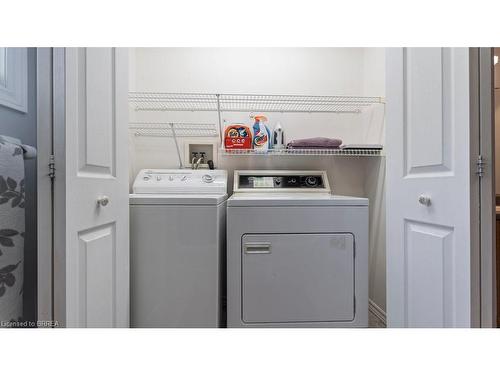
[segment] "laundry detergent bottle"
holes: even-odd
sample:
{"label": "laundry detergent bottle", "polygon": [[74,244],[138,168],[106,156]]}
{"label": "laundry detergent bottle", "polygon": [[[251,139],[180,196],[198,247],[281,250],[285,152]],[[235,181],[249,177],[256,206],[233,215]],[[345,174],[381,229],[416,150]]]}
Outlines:
{"label": "laundry detergent bottle", "polygon": [[269,129],[264,123],[267,122],[267,118],[262,115],[257,115],[253,117],[255,121],[253,127],[253,134],[252,143],[253,149],[265,152],[271,147],[271,135]]}

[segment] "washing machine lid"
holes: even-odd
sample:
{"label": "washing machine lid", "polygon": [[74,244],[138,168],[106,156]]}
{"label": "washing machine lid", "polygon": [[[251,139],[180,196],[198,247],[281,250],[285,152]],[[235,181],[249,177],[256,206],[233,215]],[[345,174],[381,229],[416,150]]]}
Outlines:
{"label": "washing machine lid", "polygon": [[223,170],[214,170],[202,169],[198,170],[184,169],[144,169],[139,172],[134,181],[132,190],[134,194],[175,194],[179,195],[190,194],[205,194],[216,195],[227,194],[227,171]]}
{"label": "washing machine lid", "polygon": [[262,207],[291,206],[368,206],[369,202],[368,198],[353,197],[349,196],[333,195],[326,193],[321,194],[315,193],[286,193],[280,194],[244,193],[236,193],[228,199],[227,203],[228,207]]}
{"label": "washing machine lid", "polygon": [[129,203],[131,206],[138,205],[172,205],[195,206],[215,206],[220,204],[227,200],[228,194],[154,194],[129,194]]}

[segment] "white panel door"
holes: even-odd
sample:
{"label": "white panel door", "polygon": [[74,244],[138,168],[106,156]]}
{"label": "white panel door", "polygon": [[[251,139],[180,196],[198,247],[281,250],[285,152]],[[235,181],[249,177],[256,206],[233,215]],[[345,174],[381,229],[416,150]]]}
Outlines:
{"label": "white panel door", "polygon": [[471,206],[470,129],[469,106],[469,52],[467,48],[399,48],[387,50],[387,126],[386,130],[387,148],[387,314],[389,327],[468,327],[472,325],[471,286],[471,243],[470,218]]}
{"label": "white panel door", "polygon": [[65,145],[66,227],[65,324],[69,327],[127,327],[129,323],[129,248],[127,127],[128,119],[127,99],[128,95],[128,57],[126,49],[104,48],[67,48],[65,52]]}

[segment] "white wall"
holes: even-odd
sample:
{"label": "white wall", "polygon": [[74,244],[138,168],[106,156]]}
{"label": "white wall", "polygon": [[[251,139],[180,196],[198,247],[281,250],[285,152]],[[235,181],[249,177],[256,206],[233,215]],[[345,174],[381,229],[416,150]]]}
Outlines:
{"label": "white wall", "polygon": [[[386,221],[385,210],[385,158],[371,158],[365,165],[365,193],[370,201],[370,261],[369,290],[370,298],[381,310],[386,311],[386,250],[385,225]],[[383,49],[367,48],[365,50],[363,82],[364,86],[364,95],[371,96],[376,95],[385,97],[385,53]],[[363,115],[372,115],[377,117],[374,121],[368,120],[364,122],[367,126],[367,142],[384,143],[385,139],[384,108],[379,111],[372,111]]]}
{"label": "white wall", "polygon": [[[383,49],[345,48],[255,48],[250,49],[228,48],[139,48],[131,52],[131,78],[130,87],[137,91],[195,93],[305,94],[316,95],[358,95],[385,96],[385,53]],[[383,210],[383,158],[362,158],[295,156],[281,157],[221,156],[216,160],[216,167],[228,170],[232,183],[232,170],[237,169],[326,169],[335,193],[340,194],[370,197],[371,221],[377,221],[377,226],[371,229],[370,270],[370,296],[380,307],[385,308],[385,238],[381,238],[385,232],[385,218]],[[287,139],[317,136],[341,138],[346,143],[383,143],[383,104],[360,114],[267,114],[272,128],[277,120],[282,123]],[[168,138],[150,138],[136,137],[130,132],[132,178],[142,168],[178,168],[178,163],[173,140]],[[130,115],[131,121],[185,121],[216,122],[216,114],[200,113],[135,112],[131,107]],[[223,118],[229,122],[243,121],[251,125],[249,114],[233,113],[224,113]],[[183,156],[185,143],[197,140],[185,138],[180,140]],[[219,141],[215,138],[209,141]]]}
{"label": "white wall", "polygon": [[141,48],[136,50],[137,67],[136,90],[165,91],[166,87],[172,92],[209,92],[291,94],[302,94],[321,95],[336,94],[341,95],[360,94],[364,83],[360,78],[363,73],[364,49],[358,48],[240,48]]}

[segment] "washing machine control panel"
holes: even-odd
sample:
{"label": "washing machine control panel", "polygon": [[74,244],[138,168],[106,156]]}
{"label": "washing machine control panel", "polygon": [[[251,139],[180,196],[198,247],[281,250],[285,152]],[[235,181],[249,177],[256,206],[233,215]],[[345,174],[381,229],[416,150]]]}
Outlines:
{"label": "washing machine control panel", "polygon": [[200,170],[178,169],[173,170],[161,169],[144,169],[139,172],[133,184],[133,193],[140,194],[227,194],[227,171],[223,170]]}
{"label": "washing machine control panel", "polygon": [[244,191],[248,192],[253,191],[257,192],[260,191],[285,191],[289,192],[322,191],[329,191],[328,180],[325,171],[235,171],[234,192]]}

